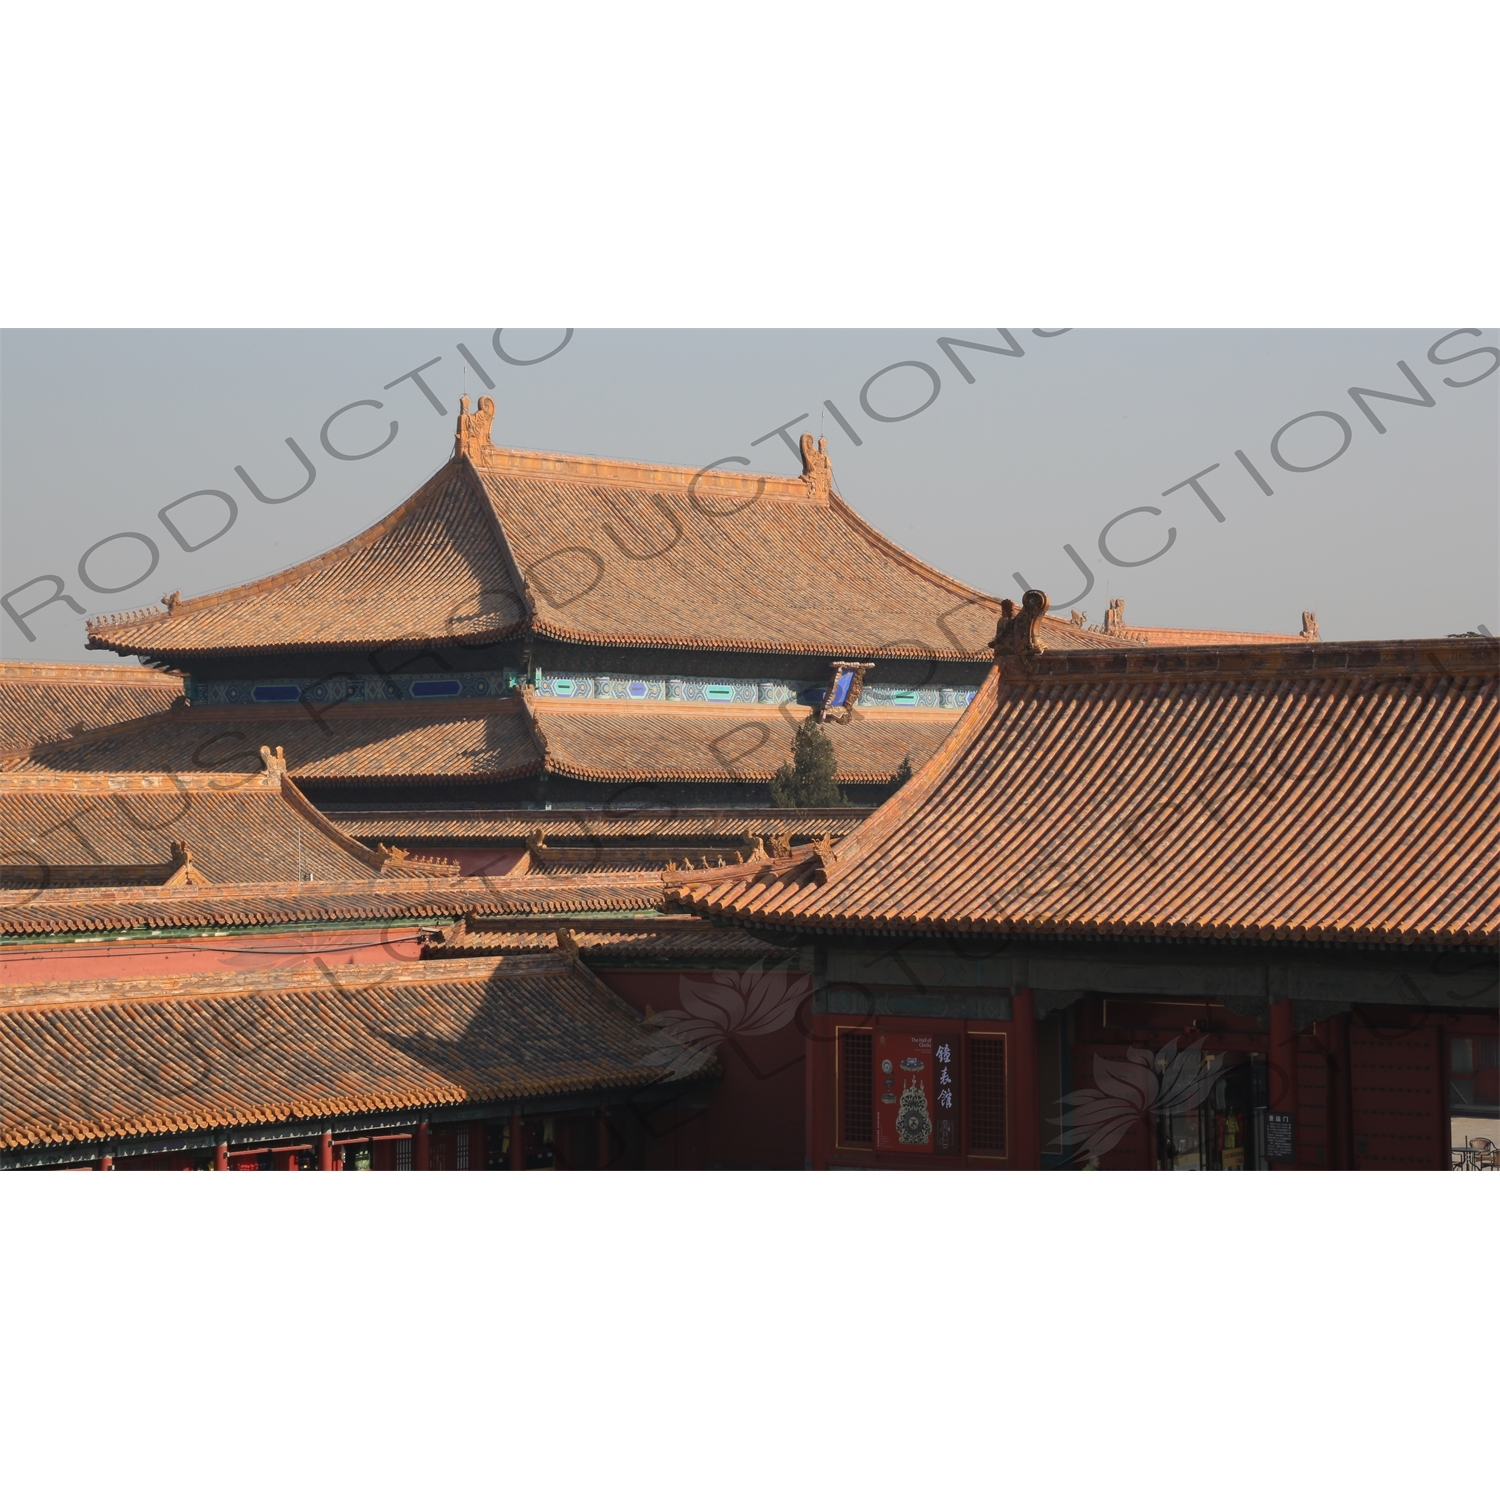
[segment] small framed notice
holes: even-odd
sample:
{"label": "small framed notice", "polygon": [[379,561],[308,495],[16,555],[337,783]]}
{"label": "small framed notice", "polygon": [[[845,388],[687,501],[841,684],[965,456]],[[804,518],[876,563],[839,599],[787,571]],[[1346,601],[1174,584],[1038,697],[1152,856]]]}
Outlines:
{"label": "small framed notice", "polygon": [[1295,1163],[1294,1116],[1290,1113],[1268,1112],[1266,1118],[1266,1159],[1268,1163]]}

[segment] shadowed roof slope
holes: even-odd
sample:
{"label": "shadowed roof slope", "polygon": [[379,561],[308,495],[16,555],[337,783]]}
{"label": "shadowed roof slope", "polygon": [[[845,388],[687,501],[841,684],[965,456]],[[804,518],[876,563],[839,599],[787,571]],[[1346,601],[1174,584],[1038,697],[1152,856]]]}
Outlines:
{"label": "shadowed roof slope", "polygon": [[0,988],[0,1149],[36,1147],[484,1102],[645,1087],[694,1076],[713,1064],[711,1051],[692,1049],[647,1024],[583,967],[557,954],[341,968],[336,977],[276,970],[233,977],[104,981],[66,988]]}
{"label": "shadowed roof slope", "polygon": [[1500,936],[1500,843],[1497,839],[1500,641],[1446,641],[1124,651],[1112,655],[1005,652],[942,751],[839,848],[679,883],[677,893],[689,910],[790,927],[1476,945]]}
{"label": "shadowed roof slope", "polygon": [[[606,782],[674,781],[767,783],[792,756],[794,735],[810,711],[755,705],[736,706],[733,711],[674,705],[646,708],[587,702],[560,704],[534,698],[531,708],[550,771],[583,780]],[[856,708],[848,722],[824,724],[837,758],[839,783],[880,784],[890,780],[906,755],[916,767],[934,753],[958,722],[952,713],[884,709],[864,714]]]}
{"label": "shadowed roof slope", "polygon": [[186,774],[214,770],[242,774],[259,764],[258,746],[268,741],[284,745],[290,769],[307,782],[470,779],[476,781],[504,780],[532,774],[543,767],[543,756],[523,701],[513,698],[494,701],[468,700],[461,704],[341,703],[321,708],[191,707],[113,726],[65,742],[34,747],[2,763],[6,769],[106,772],[115,770]]}
{"label": "shadowed roof slope", "polygon": [[[258,746],[269,741],[284,745],[290,769],[307,784],[365,781],[512,781],[544,770],[585,781],[616,784],[649,781],[765,784],[791,755],[794,731],[810,710],[745,704],[731,709],[685,705],[640,706],[610,700],[564,704],[519,693],[508,698],[436,704],[341,703],[319,708],[195,707],[159,714],[53,744],[30,747],[0,762],[0,768],[15,771],[192,773],[213,769],[240,773],[259,765]],[[840,782],[872,785],[889,781],[906,755],[919,766],[959,722],[953,713],[884,708],[874,712],[854,711],[849,722],[826,725],[838,758]]]}
{"label": "shadowed roof slope", "polygon": [[258,775],[0,775],[0,886],[41,895],[57,887],[184,884],[189,886],[367,879],[387,868],[415,876],[457,874],[457,866],[435,860],[418,860],[366,847],[309,805],[272,756],[269,768]]}
{"label": "shadowed roof slope", "polygon": [[175,673],[117,663],[80,665],[61,663],[0,662],[0,751],[53,740],[165,710],[184,693],[183,679]]}

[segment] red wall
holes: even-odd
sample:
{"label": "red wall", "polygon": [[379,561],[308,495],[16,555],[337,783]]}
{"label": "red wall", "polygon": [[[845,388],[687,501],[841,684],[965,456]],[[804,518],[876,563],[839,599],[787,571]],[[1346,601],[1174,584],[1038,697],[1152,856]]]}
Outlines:
{"label": "red wall", "polygon": [[[1354,1170],[1431,1170],[1449,1167],[1449,1113],[1445,1065],[1450,1027],[1465,1035],[1476,1030],[1474,1022],[1394,1007],[1358,1007],[1342,1021],[1349,1033],[1348,1051],[1341,1054],[1337,1022],[1324,1021],[1303,1029],[1298,1038],[1297,1166],[1304,1170],[1334,1169],[1343,1153]],[[1072,1007],[1069,1092],[1096,1088],[1095,1057],[1124,1063],[1131,1048],[1157,1053],[1174,1040],[1181,1049],[1201,1037],[1203,1053],[1269,1054],[1270,1038],[1255,1019],[1239,1015],[1216,1002],[1132,996],[1094,997]],[[809,1151],[814,1168],[838,1167],[1007,1169],[1007,1160],[889,1155],[837,1145],[834,1028],[865,1024],[857,1016],[812,1016],[806,1045],[812,1062],[808,1095]],[[1156,1165],[1155,1119],[1143,1112],[1099,1161],[1102,1170],[1154,1170]],[[1341,1149],[1337,1142],[1335,1073],[1348,1067],[1350,1108]],[[1011,1023],[951,1022],[948,1029],[1010,1033]],[[936,1023],[881,1016],[880,1023],[923,1030]],[[1044,1119],[1061,1114],[1057,1100],[1040,1099]],[[1007,1098],[1014,1098],[1014,1060],[1008,1054]]]}
{"label": "red wall", "polygon": [[[811,1062],[811,1085],[806,1106],[810,1122],[807,1151],[813,1169],[844,1168],[926,1170],[1007,1170],[1013,1167],[1017,1125],[1014,1116],[1014,1028],[1012,1022],[940,1020],[882,1015],[876,1018],[830,1014],[810,1017],[805,1045]],[[936,1031],[1006,1037],[1007,1154],[945,1157],[899,1152],[878,1152],[870,1148],[840,1147],[838,1143],[838,1101],[836,1095],[837,1031],[852,1028],[874,1030],[877,1026],[891,1030]],[[960,1094],[962,1140],[969,1141],[968,1091],[965,1087]]]}
{"label": "red wall", "polygon": [[[716,1046],[723,1073],[716,1087],[702,1086],[672,1106],[639,1118],[646,1136],[645,1167],[656,1169],[696,1169],[729,1168],[800,1169],[804,1166],[805,1008],[781,1028],[761,1036],[728,1035]],[[600,970],[599,977],[637,1010],[671,1011],[679,1007],[679,983],[684,976],[706,982],[714,979],[707,971]]]}
{"label": "red wall", "polygon": [[417,925],[399,927],[311,933],[243,934],[212,938],[106,940],[0,949],[0,985],[44,984],[93,979],[311,966],[315,957],[329,966],[414,961],[420,956]]}

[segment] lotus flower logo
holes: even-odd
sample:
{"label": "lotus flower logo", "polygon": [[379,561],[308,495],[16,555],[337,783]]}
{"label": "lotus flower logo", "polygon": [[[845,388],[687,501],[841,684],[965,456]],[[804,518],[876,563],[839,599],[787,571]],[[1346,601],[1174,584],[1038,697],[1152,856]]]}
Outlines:
{"label": "lotus flower logo", "polygon": [[1123,1061],[1094,1056],[1094,1075],[1097,1088],[1074,1091],[1059,1100],[1065,1114],[1052,1122],[1063,1125],[1061,1140],[1064,1145],[1080,1145],[1094,1165],[1118,1143],[1132,1125],[1161,1113],[1187,1112],[1198,1108],[1210,1093],[1224,1066],[1223,1054],[1205,1064],[1201,1038],[1179,1052],[1175,1040],[1154,1054],[1144,1048],[1129,1048]]}
{"label": "lotus flower logo", "polygon": [[764,1036],[790,1025],[799,1008],[812,994],[811,975],[788,973],[789,959],[767,970],[761,962],[743,971],[716,970],[711,981],[698,980],[684,974],[679,981],[679,997],[682,1009],[659,1012],[655,1018],[683,1042],[701,1045],[718,1045],[736,1037]]}

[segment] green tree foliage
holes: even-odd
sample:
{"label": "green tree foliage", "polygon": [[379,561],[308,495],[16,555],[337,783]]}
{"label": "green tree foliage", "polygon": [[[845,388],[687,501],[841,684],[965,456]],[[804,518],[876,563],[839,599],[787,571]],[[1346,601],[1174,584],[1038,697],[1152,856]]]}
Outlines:
{"label": "green tree foliage", "polygon": [[810,716],[799,725],[795,735],[792,761],[781,766],[771,780],[770,799],[772,807],[795,808],[818,808],[846,806],[849,802],[837,783],[837,763],[835,751],[827,734],[816,720]]}

